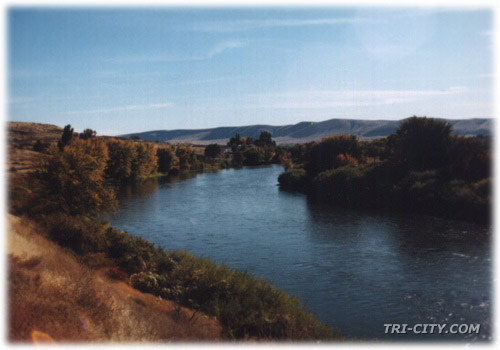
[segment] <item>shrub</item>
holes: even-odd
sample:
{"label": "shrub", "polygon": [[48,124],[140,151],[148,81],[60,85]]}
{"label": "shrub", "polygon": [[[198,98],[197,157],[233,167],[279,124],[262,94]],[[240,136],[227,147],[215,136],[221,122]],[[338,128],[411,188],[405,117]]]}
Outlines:
{"label": "shrub", "polygon": [[204,152],[204,156],[207,158],[216,158],[220,156],[222,152],[222,149],[220,145],[216,144],[210,144],[205,148]]}
{"label": "shrub", "polygon": [[284,172],[279,175],[278,180],[279,186],[284,189],[299,190],[304,190],[307,184],[307,175],[305,170],[301,169],[292,169]]}
{"label": "shrub", "polygon": [[323,171],[336,168],[342,166],[342,159],[337,159],[340,154],[348,155],[353,158],[360,159],[361,155],[361,148],[356,136],[352,135],[349,136],[345,135],[337,135],[334,136],[323,138],[322,141],[314,145],[311,150],[309,160],[306,168],[308,172],[313,175],[316,175]]}
{"label": "shrub", "polygon": [[361,205],[366,195],[367,189],[365,183],[365,179],[367,167],[362,167],[351,164],[335,169],[322,172],[314,178],[313,182],[314,192],[318,197],[328,201],[336,205],[344,205],[348,207],[353,207]]}

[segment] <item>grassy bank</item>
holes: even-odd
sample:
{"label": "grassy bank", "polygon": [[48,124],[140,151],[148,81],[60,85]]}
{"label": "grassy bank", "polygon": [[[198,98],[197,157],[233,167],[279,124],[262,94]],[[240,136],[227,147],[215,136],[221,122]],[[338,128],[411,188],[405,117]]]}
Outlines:
{"label": "grassy bank", "polygon": [[71,217],[62,214],[45,219],[45,229],[50,238],[61,246],[69,248],[85,260],[95,262],[102,259],[124,272],[130,279],[131,286],[143,292],[150,293],[163,299],[172,300],[182,305],[214,317],[223,325],[223,335],[229,339],[308,340],[324,340],[341,339],[340,335],[334,332],[327,326],[319,322],[310,314],[305,311],[299,301],[264,281],[249,275],[245,272],[231,269],[223,265],[217,265],[208,259],[198,258],[186,252],[178,251],[166,251],[141,238],[134,237],[91,219],[83,217]]}
{"label": "grassy bank", "polygon": [[181,307],[175,302],[156,298],[150,294],[143,293],[131,287],[126,274],[111,266],[105,258],[93,259],[89,256],[82,256],[62,247],[49,239],[46,231],[39,225],[26,218],[7,215],[8,279],[8,319],[7,328],[8,340],[14,342],[42,341],[67,342],[106,342],[111,341],[134,342],[201,341],[213,341],[222,339],[222,328],[217,320],[208,317],[198,311]]}

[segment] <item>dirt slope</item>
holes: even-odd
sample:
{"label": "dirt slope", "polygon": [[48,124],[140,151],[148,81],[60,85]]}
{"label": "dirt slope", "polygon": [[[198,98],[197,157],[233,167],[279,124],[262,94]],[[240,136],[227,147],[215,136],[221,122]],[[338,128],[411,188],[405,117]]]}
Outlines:
{"label": "dirt slope", "polygon": [[206,316],[185,308],[180,308],[175,302],[159,299],[150,294],[142,293],[127,285],[127,276],[112,268],[103,266],[91,269],[76,256],[44,238],[33,224],[16,216],[8,215],[7,219],[8,233],[9,274],[8,283],[8,338],[10,342],[50,341],[61,342],[106,342],[211,341],[221,339],[221,327],[217,321]]}

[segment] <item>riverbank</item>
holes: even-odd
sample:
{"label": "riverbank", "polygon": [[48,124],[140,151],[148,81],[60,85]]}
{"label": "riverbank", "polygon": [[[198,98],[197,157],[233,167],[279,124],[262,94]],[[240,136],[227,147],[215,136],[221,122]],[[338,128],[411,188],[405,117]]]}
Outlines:
{"label": "riverbank", "polygon": [[[96,219],[103,211],[113,209],[116,205],[116,191],[120,183],[126,183],[152,175],[157,176],[156,169],[165,168],[169,172],[174,169],[189,170],[198,170],[195,152],[189,148],[162,146],[163,154],[155,151],[156,144],[149,143],[92,137],[88,138],[76,138],[68,124],[58,145],[47,145],[48,153],[44,162],[34,163],[32,170],[21,174],[16,171],[10,172],[9,195],[9,209],[11,213],[29,218],[43,231],[45,238],[70,251],[90,269],[103,266],[110,267],[130,282],[131,287],[194,310],[193,315],[205,314],[217,319],[222,329],[220,338],[230,340],[337,340],[343,338],[305,310],[298,300],[264,281],[249,275],[245,271],[234,270],[182,251],[166,251],[141,238],[133,237],[123,231],[119,231]],[[168,155],[172,155],[175,162],[168,162]],[[71,140],[64,142],[66,133]]]}
{"label": "riverbank", "polygon": [[106,260],[86,259],[48,240],[47,235],[40,226],[28,219],[8,214],[7,218],[8,287],[9,285],[8,338],[10,342],[21,342],[40,341],[40,337],[57,342],[106,342],[110,341],[131,342],[210,341],[221,340],[222,327],[218,321],[194,310],[182,307],[172,301],[160,299],[131,287],[127,275],[106,263]]}

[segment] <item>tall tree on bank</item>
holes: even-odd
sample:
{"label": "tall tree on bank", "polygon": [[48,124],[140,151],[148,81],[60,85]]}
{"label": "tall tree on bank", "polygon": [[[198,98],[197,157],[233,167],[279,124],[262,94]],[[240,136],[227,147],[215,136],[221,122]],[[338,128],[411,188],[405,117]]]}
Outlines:
{"label": "tall tree on bank", "polygon": [[70,124],[69,124],[64,127],[62,137],[61,135],[61,139],[58,143],[58,147],[61,149],[62,149],[67,145],[69,144],[72,139],[74,135],[74,130],[71,126]]}

